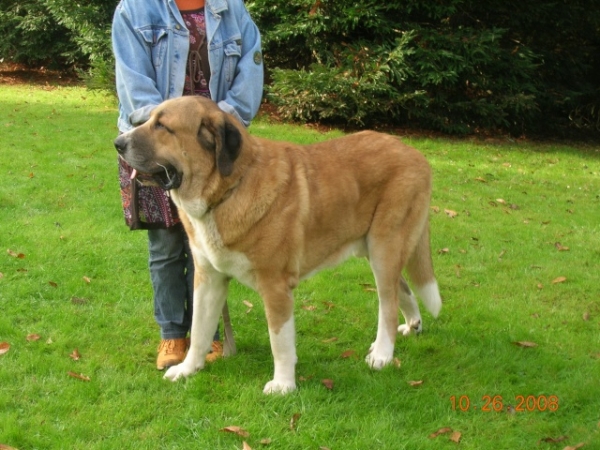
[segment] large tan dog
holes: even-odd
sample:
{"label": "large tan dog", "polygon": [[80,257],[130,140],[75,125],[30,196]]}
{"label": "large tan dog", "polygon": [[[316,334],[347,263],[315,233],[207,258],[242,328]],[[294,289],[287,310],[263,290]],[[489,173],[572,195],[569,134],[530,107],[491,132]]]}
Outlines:
{"label": "large tan dog", "polygon": [[[264,388],[264,393],[284,393],[295,389],[296,352],[293,307],[293,290],[301,280],[352,255],[368,257],[375,278],[379,300],[379,316],[377,334],[366,358],[369,367],[380,369],[392,361],[397,331],[405,335],[421,330],[421,317],[416,300],[401,274],[405,267],[418,294],[434,317],[440,312],[441,301],[433,270],[430,252],[428,214],[431,189],[431,169],[422,155],[393,136],[372,132],[362,132],[326,142],[303,146],[253,137],[232,117],[222,112],[212,101],[197,97],[184,97],[164,102],[155,109],[149,121],[116,139],[115,145],[121,156],[138,171],[153,174],[157,182],[171,193],[189,235],[196,269],[190,351],[182,363],[169,369],[164,377],[173,381],[193,374],[202,368],[227,295],[229,280],[234,278],[257,291],[264,301],[274,362],[274,377]],[[398,305],[407,323],[398,327]]]}

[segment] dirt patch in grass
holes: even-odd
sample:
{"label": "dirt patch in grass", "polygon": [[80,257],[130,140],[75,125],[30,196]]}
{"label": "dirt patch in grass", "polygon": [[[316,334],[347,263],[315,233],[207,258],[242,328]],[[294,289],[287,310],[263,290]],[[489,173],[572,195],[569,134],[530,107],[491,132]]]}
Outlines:
{"label": "dirt patch in grass", "polygon": [[54,70],[50,70],[44,67],[33,69],[21,64],[6,62],[0,63],[0,84],[5,85],[18,85],[25,84],[47,86],[74,86],[82,84],[81,80],[72,73],[63,72]]}

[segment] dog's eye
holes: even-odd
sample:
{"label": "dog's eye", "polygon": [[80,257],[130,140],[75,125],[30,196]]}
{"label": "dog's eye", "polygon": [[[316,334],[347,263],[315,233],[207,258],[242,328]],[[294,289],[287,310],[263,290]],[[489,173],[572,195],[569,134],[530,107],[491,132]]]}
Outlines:
{"label": "dog's eye", "polygon": [[171,134],[174,134],[173,130],[172,130],[159,121],[156,121],[155,124],[155,129],[159,130],[162,129],[166,131]]}

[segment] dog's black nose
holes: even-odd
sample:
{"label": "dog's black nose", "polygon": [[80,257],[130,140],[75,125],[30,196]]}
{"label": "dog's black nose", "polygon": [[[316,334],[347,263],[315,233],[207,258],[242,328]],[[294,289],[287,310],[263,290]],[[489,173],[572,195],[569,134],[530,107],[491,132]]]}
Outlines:
{"label": "dog's black nose", "polygon": [[121,154],[125,153],[127,146],[126,139],[121,135],[114,140],[114,145],[118,153]]}

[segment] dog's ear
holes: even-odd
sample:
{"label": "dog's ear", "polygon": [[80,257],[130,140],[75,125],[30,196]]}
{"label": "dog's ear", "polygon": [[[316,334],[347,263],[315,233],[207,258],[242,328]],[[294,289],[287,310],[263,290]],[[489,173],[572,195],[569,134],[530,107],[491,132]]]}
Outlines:
{"label": "dog's ear", "polygon": [[239,155],[242,143],[242,135],[238,129],[224,113],[220,112],[207,120],[203,121],[199,128],[197,136],[199,142],[202,147],[214,153],[216,161],[217,168],[222,176],[229,176],[233,171],[233,164]]}

